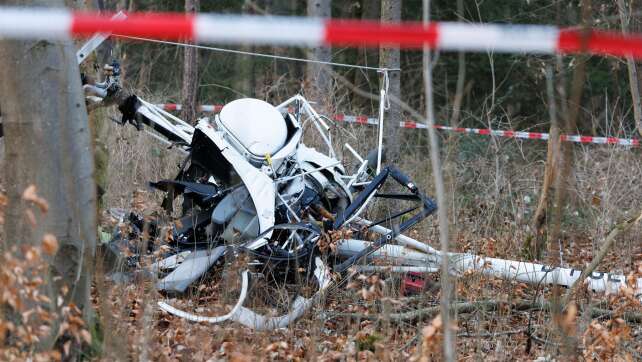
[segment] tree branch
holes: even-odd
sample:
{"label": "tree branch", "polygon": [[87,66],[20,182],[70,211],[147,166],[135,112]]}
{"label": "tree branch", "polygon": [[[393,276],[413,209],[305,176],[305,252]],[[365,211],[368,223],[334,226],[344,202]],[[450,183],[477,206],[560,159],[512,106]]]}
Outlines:
{"label": "tree branch", "polygon": [[617,225],[611,230],[606,238],[604,243],[598,254],[581,273],[579,277],[568,290],[562,302],[562,305],[567,305],[571,297],[577,289],[596,268],[608,253],[614,244],[618,236],[623,232],[629,229],[634,225],[638,223],[642,220],[642,211],[639,216],[635,218],[626,221],[621,224]]}
{"label": "tree branch", "polygon": [[[512,310],[519,311],[549,311],[551,307],[551,302],[518,301],[513,303],[491,300],[471,302],[457,302],[451,304],[450,309],[458,314],[466,314],[478,311],[494,311],[503,306],[509,306]],[[391,322],[402,322],[417,321],[422,319],[431,318],[439,314],[440,310],[440,306],[432,306],[407,312],[399,313],[391,313],[388,317]],[[359,320],[378,320],[383,317],[379,314],[347,313],[327,313],[321,316],[327,319],[332,318],[345,318]],[[589,306],[591,318],[597,318],[612,317],[616,315],[615,311],[601,308],[595,308]],[[634,312],[624,312],[620,317],[629,322],[634,323],[642,323],[642,313]]]}

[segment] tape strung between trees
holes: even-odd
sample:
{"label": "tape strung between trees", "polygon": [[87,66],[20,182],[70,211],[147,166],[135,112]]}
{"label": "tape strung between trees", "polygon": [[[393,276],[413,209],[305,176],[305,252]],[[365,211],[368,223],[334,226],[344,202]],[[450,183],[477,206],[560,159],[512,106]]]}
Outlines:
{"label": "tape strung between trees", "polygon": [[624,34],[612,31],[592,30],[587,33],[580,29],[571,28],[563,29],[548,25],[484,24],[449,22],[432,22],[426,25],[419,22],[402,22],[390,23],[362,20],[345,20],[297,17],[205,14],[188,15],[181,13],[129,13],[126,18],[113,19],[108,15],[89,12],[74,12],[58,9],[43,9],[8,7],[0,7],[0,37],[19,39],[60,39],[72,36],[85,36],[97,33],[111,33],[120,35],[212,43],[280,45],[303,46],[337,45],[358,47],[363,46],[377,47],[387,44],[395,44],[401,49],[420,49],[426,47],[455,51],[554,54],[563,54],[584,52],[597,55],[628,56],[637,59],[642,59],[642,34]]}
{"label": "tape strung between trees", "polygon": [[[452,132],[500,137],[547,141],[550,137],[549,133],[519,131],[509,130],[486,129],[453,127],[441,125],[433,126],[439,130]],[[640,147],[640,140],[635,138],[601,137],[577,135],[560,135],[560,140],[566,142],[589,144],[604,144],[635,147]],[[364,125],[378,125],[378,119],[374,117],[370,117],[363,115],[355,115],[336,114],[332,116],[332,120],[339,122],[352,123]],[[412,121],[402,121],[398,124],[400,128],[415,129],[425,129],[429,127],[425,124]],[[210,112],[217,113],[222,109],[223,105],[217,104],[205,104],[197,106],[200,112]],[[154,105],[166,111],[180,111],[182,108],[181,104],[166,103]]]}

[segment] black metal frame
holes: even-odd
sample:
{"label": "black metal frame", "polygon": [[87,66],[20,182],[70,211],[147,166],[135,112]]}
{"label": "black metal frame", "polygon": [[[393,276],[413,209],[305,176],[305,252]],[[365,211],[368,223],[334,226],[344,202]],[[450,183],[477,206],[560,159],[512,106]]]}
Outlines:
{"label": "black metal frame", "polygon": [[[372,194],[376,192],[383,184],[389,176],[410,191],[410,194],[375,194],[374,196],[404,200],[416,200],[421,201],[423,209],[406,221],[400,223],[398,227],[393,227],[391,232],[382,236],[360,252],[334,267],[334,271],[339,273],[343,272],[360,260],[374,252],[390,242],[404,231],[415,225],[428,216],[434,213],[437,209],[436,203],[430,198],[423,194],[416,186],[409,177],[393,166],[387,166],[377,175],[374,178],[355,199],[342,214],[338,216],[333,225],[334,230],[339,229],[355,214],[355,212],[365,204]],[[417,208],[411,208],[395,214],[385,220],[378,222],[379,223],[399,217],[408,213]]]}

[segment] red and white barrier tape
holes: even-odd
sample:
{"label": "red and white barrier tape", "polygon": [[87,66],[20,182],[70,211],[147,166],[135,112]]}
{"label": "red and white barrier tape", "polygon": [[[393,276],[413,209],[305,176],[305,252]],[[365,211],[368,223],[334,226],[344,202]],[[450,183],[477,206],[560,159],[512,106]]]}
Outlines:
{"label": "red and white barrier tape", "polygon": [[72,12],[60,9],[0,7],[0,38],[65,38],[69,36],[86,36],[98,33],[108,33],[130,36],[203,42],[314,46],[325,45],[364,46],[379,46],[383,44],[394,44],[402,48],[420,48],[425,46],[447,50],[531,53],[574,53],[584,50],[588,53],[619,56],[632,56],[642,60],[642,34],[623,34],[619,32],[593,30],[585,36],[580,29],[560,29],[552,26],[538,25],[512,25],[436,22],[425,25],[415,22],[384,23],[376,21],[324,19],[318,18],[263,16],[238,16],[211,14],[188,15],[177,13],[130,13],[125,19],[111,19],[109,15],[87,12]]}
{"label": "red and white barrier tape", "polygon": [[[549,139],[549,133],[529,132],[506,130],[479,129],[473,128],[458,128],[440,125],[435,125],[436,129],[462,133],[467,133],[483,135],[488,135],[500,137],[547,140]],[[627,146],[640,147],[640,139],[629,139],[613,137],[599,137],[575,135],[560,135],[561,141],[578,143],[597,144],[609,144]],[[407,128],[427,128],[426,125],[413,122],[401,122],[401,126]]]}
{"label": "red and white barrier tape", "polygon": [[[363,115],[353,116],[351,115],[337,114],[332,117],[333,120],[341,122],[354,123],[361,124],[378,125],[378,119],[370,117]],[[213,105],[198,105],[198,111],[203,112],[211,112],[215,113],[220,112],[223,106],[222,104],[215,104]],[[166,111],[178,111],[182,110],[182,104],[166,103],[164,104],[156,104],[156,106]],[[422,128],[420,127],[405,127],[408,128]]]}
{"label": "red and white barrier tape", "polygon": [[[436,129],[453,132],[512,138],[545,140],[549,139],[549,133],[529,132],[506,130],[483,129],[471,128],[462,128],[439,125],[435,125]],[[612,137],[599,137],[576,135],[561,135],[561,140],[567,142],[591,144],[608,144],[625,146],[640,147],[640,139],[631,139]],[[335,114],[332,119],[339,122],[373,125],[378,125],[378,119],[362,115],[357,116],[341,114]],[[400,128],[415,129],[428,129],[426,124],[409,121],[403,121],[399,124]],[[218,112],[222,109],[223,105],[200,105],[199,110],[203,112]],[[181,110],[181,104],[157,104],[158,107],[168,111]]]}
{"label": "red and white barrier tape", "polygon": [[[199,105],[198,107],[198,111],[201,112],[213,112],[215,113],[220,112],[223,107],[223,105]],[[166,111],[178,111],[182,110],[182,106],[183,105],[179,104],[167,103],[169,104],[156,104],[156,106]]]}
{"label": "red and white barrier tape", "polygon": [[341,114],[337,114],[332,117],[333,120],[341,122],[354,123],[361,124],[378,125],[378,119],[362,115],[354,116]]}
{"label": "red and white barrier tape", "polygon": [[[465,133],[501,137],[527,139],[549,140],[549,133],[514,131],[510,130],[479,129],[475,128],[463,128],[440,125],[435,125],[435,129],[460,133]],[[612,137],[600,137],[576,135],[560,135],[561,141],[578,143],[593,144],[609,144],[625,146],[640,147],[640,139],[631,139]],[[399,123],[401,128],[420,129],[427,129],[427,125],[410,121],[403,121]]]}

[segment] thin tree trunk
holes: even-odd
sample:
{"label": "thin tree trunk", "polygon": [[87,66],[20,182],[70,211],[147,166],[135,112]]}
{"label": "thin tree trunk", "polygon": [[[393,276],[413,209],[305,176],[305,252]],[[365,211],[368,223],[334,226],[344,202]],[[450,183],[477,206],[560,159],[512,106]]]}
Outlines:
{"label": "thin tree trunk", "polygon": [[[3,135],[2,118],[2,113],[0,109],[0,169],[3,169],[4,165],[5,154],[4,149],[4,139]],[[4,183],[4,173],[0,173],[0,188]],[[1,229],[0,231],[0,252],[4,251],[3,250],[3,247],[1,242],[2,238]]]}
{"label": "thin tree trunk", "polygon": [[[237,55],[234,57],[235,61],[235,67],[234,86],[235,90],[247,97],[253,97],[255,87],[253,70],[254,66],[254,58],[249,55]],[[253,14],[254,11],[247,3],[242,6],[242,14]],[[242,45],[240,50],[248,52],[253,52],[253,45]]]}
{"label": "thin tree trunk", "polygon": [[[46,232],[56,235],[60,247],[51,262],[52,280],[48,285],[53,311],[60,306],[55,303],[64,284],[70,288],[64,299],[64,303],[72,302],[82,309],[87,323],[91,323],[90,316],[89,291],[96,238],[95,185],[93,181],[94,165],[87,116],[73,44],[69,41],[55,42],[43,40],[15,41],[3,39],[0,43],[0,100],[3,116],[6,147],[6,160],[3,171],[7,178],[6,188],[10,206],[7,210],[5,228],[6,243],[40,245]],[[36,185],[38,195],[49,203],[49,212],[32,211],[38,221],[32,225],[25,216],[26,211],[34,209],[23,201],[21,195],[29,185]],[[29,1],[30,5],[62,6],[62,1]],[[25,1],[0,1],[4,4],[24,5]],[[49,343],[59,331],[54,326]]]}
{"label": "thin tree trunk", "polygon": [[[112,50],[113,54],[116,54],[120,60],[121,64],[121,72],[120,81],[122,85],[127,85],[129,82],[129,76],[128,71],[130,63],[127,50],[129,46],[126,42],[117,42],[112,43],[113,47]],[[137,10],[135,0],[117,0],[115,6],[116,6],[115,11],[124,11],[129,13],[133,12]],[[136,44],[135,47],[140,47],[141,45]],[[130,84],[134,84],[133,80]]]}
{"label": "thin tree trunk", "polygon": [[[198,78],[198,52],[196,48],[190,47],[184,47],[184,62],[182,88],[182,105],[181,118],[190,123],[196,123],[198,87],[199,85]],[[200,0],[185,0],[185,11],[188,13],[198,12],[200,7]]]}
{"label": "thin tree trunk", "polygon": [[[360,17],[363,20],[376,20],[380,18],[380,13],[381,7],[380,0],[361,0],[361,4],[360,8],[361,12]],[[364,88],[364,83],[366,86],[365,88],[374,93],[378,93],[375,90],[378,84],[377,82],[372,82],[372,72],[364,70],[355,70],[354,75],[354,84],[359,87]],[[378,50],[370,48],[357,48],[357,64],[371,66],[378,63]],[[352,106],[359,110],[372,113],[374,103],[362,97],[355,96],[352,97]]]}
{"label": "thin tree trunk", "polygon": [[[547,261],[549,265],[562,265],[560,252],[562,248],[561,226],[565,207],[568,197],[567,193],[570,188],[570,181],[573,168],[574,156],[573,144],[565,141],[561,146],[559,165],[560,170],[555,180],[555,190],[551,215],[552,219],[552,226],[548,234],[547,246],[548,250]],[[579,116],[584,84],[586,76],[586,64],[588,57],[583,54],[576,56],[577,64],[573,73],[570,97],[568,104],[568,112],[562,117],[564,134],[573,134],[577,132],[577,123]],[[572,350],[576,345],[576,341],[572,340],[566,332],[561,323],[562,308],[560,287],[556,285],[552,287],[551,306],[551,312],[553,323],[555,327],[554,332],[558,337],[563,346],[562,353],[567,357],[571,356]],[[591,0],[582,0],[580,6],[582,15],[581,20],[582,29],[581,42],[581,50],[587,49],[587,41],[590,34]]]}
{"label": "thin tree trunk", "polygon": [[550,190],[555,181],[558,164],[560,148],[560,136],[555,99],[553,72],[551,67],[547,67],[546,77],[547,91],[547,96],[549,108],[549,116],[550,120],[549,137],[547,149],[547,156],[545,165],[544,178],[536,211],[531,222],[534,234],[534,239],[531,243],[531,248],[530,252],[533,257],[540,258],[545,245],[545,239],[542,230],[546,220]]}
{"label": "thin tree trunk", "polygon": [[[553,224],[548,236],[548,260],[551,265],[560,265],[559,250],[561,242],[561,224],[564,212],[571,173],[573,166],[574,155],[573,144],[566,142],[561,145],[560,173],[555,181],[555,190],[553,204],[552,220]],[[577,132],[577,124],[586,75],[586,68],[587,56],[581,54],[577,56],[577,64],[573,74],[570,97],[568,104],[568,111],[562,119],[564,123],[563,129],[566,134],[573,134]],[[581,37],[582,49],[586,49],[589,32],[591,4],[590,0],[583,0],[581,4],[583,32]]]}
{"label": "thin tree trunk", "polygon": [[[455,96],[453,102],[453,112],[451,116],[450,123],[450,127],[458,127],[459,122],[461,113],[461,108],[464,96],[465,79],[466,73],[465,52],[458,52],[458,74],[457,79]],[[457,0],[457,12],[460,17],[463,16],[464,11],[463,0]]]}
{"label": "thin tree trunk", "polygon": [[[396,160],[399,156],[399,124],[402,119],[402,114],[400,106],[394,103],[391,103],[384,122],[384,142],[387,160]],[[386,22],[397,22],[401,20],[402,0],[382,0],[381,5],[381,21]],[[380,48],[380,67],[392,69],[400,68],[400,52],[398,48]],[[401,75],[399,71],[389,71],[389,87],[387,90],[390,95],[395,97],[401,100]]]}
{"label": "thin tree trunk", "polygon": [[[630,90],[633,104],[635,125],[640,135],[642,136],[642,106],[639,88],[639,82],[635,60],[631,57],[627,57],[627,65]],[[623,34],[629,32],[629,24],[630,20],[624,0],[618,0],[618,6],[622,30]]]}
{"label": "thin tree trunk", "polygon": [[[431,163],[437,197],[438,209],[438,214],[441,260],[440,281],[441,285],[440,312],[443,325],[443,360],[451,362],[456,359],[455,336],[451,327],[451,295],[453,291],[449,275],[449,260],[447,256],[449,251],[449,231],[447,207],[444,183],[442,175],[440,153],[437,136],[434,127],[434,115],[433,82],[432,77],[433,65],[431,59],[431,52],[428,47],[424,47],[422,60],[423,64],[424,87],[426,102],[426,116],[429,138]],[[423,0],[423,22],[426,26],[430,20],[430,0]]]}
{"label": "thin tree trunk", "polygon": [[[306,76],[307,82],[312,88],[311,98],[314,100],[319,100],[326,104],[326,107],[320,107],[326,111],[329,105],[331,89],[330,67],[329,65],[309,63],[306,67]],[[307,15],[311,17],[316,17],[327,18],[331,17],[331,0],[307,0]],[[307,58],[312,60],[327,61],[332,61],[331,47],[325,47],[316,47],[308,50]]]}
{"label": "thin tree trunk", "polygon": [[[105,39],[101,45],[96,49],[96,58],[99,65],[109,64],[112,60],[113,44],[112,37],[108,37],[110,38]],[[91,10],[95,11],[99,11],[102,13],[108,12],[105,4],[105,0],[91,0]]]}

